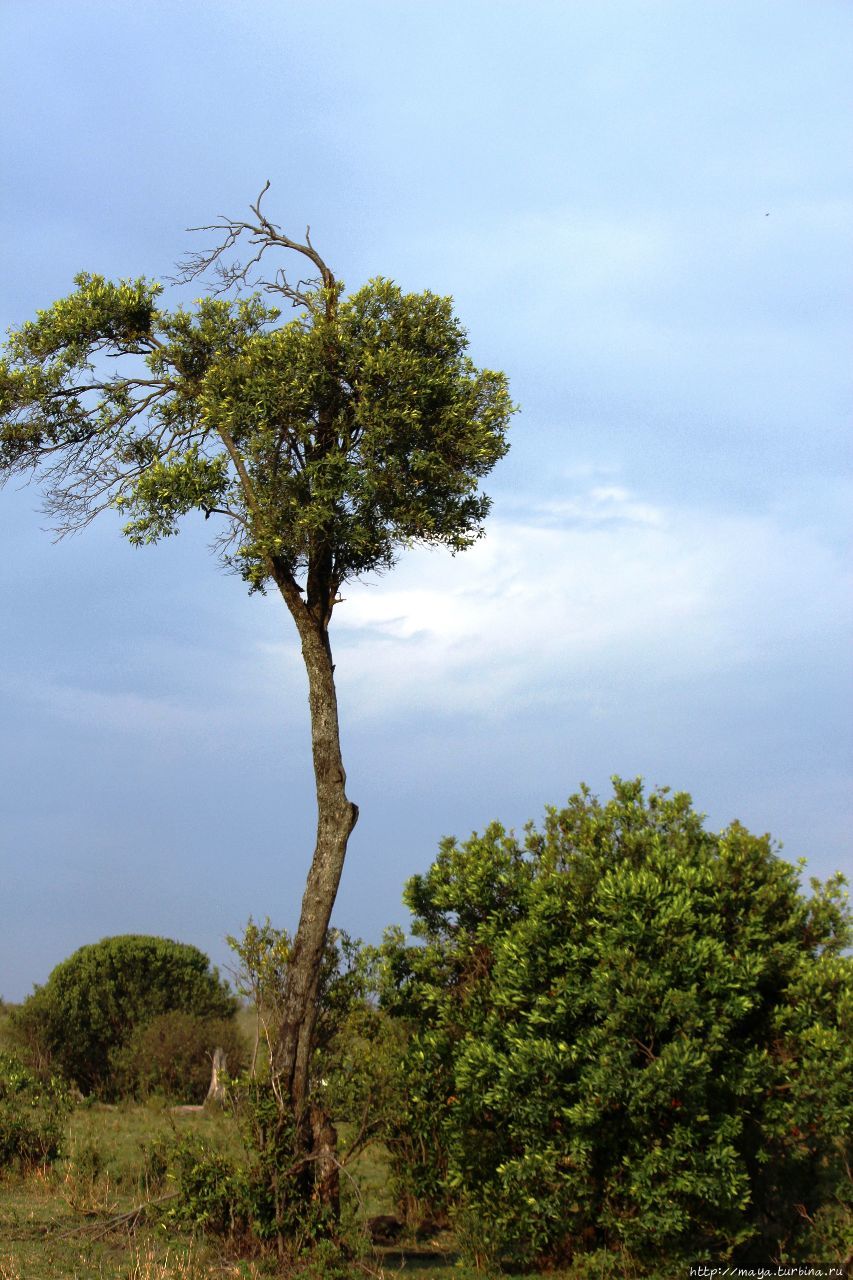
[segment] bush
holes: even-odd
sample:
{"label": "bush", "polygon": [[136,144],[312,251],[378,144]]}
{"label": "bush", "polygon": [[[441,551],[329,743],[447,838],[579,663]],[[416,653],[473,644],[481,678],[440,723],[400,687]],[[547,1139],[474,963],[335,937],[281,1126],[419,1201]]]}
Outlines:
{"label": "bush", "polygon": [[47,980],[11,1017],[19,1040],[86,1093],[115,1095],[111,1074],[113,1060],[137,1028],[166,1012],[179,1011],[205,1018],[229,1018],[236,1011],[236,1001],[207,958],[198,948],[157,937],[126,934],[83,947],[54,969]]}
{"label": "bush", "polygon": [[282,1115],[277,1096],[268,1082],[243,1080],[232,1085],[231,1097],[245,1151],[242,1159],[214,1148],[195,1135],[180,1135],[166,1150],[169,1177],[177,1194],[163,1216],[178,1224],[213,1235],[241,1238],[262,1251],[269,1249],[292,1262],[308,1259],[328,1238],[333,1227],[336,1241],[345,1248],[338,1222],[333,1222],[317,1199],[305,1199],[301,1185],[302,1162],[294,1159],[295,1139],[292,1124]]}
{"label": "bush", "polygon": [[53,1161],[59,1156],[71,1105],[67,1089],[59,1079],[42,1080],[13,1056],[3,1053],[0,1057],[0,1171],[16,1165],[24,1172]]}
{"label": "bush", "polygon": [[225,1052],[228,1071],[234,1077],[244,1070],[248,1058],[246,1042],[234,1019],[204,1018],[178,1010],[157,1016],[147,1023],[135,1028],[128,1041],[111,1059],[111,1078],[114,1089],[122,1095],[144,1099],[157,1092],[173,1102],[196,1104],[204,1103],[210,1083],[213,1054],[218,1046]]}
{"label": "bush", "polygon": [[399,1070],[404,1112],[389,1137],[401,1184],[445,1196],[468,1235],[475,1223],[480,1242],[468,1252],[525,1263],[576,1259],[606,1250],[634,1260],[643,1273],[699,1257],[795,1261],[849,1248],[849,1183],[841,1135],[851,1133],[853,976],[842,951],[851,935],[841,876],[801,894],[797,869],[778,858],[768,837],[755,837],[737,823],[718,835],[707,832],[686,795],[644,794],[641,784],[616,781],[614,798],[603,806],[585,789],[562,810],[549,810],[542,833],[529,826],[523,843],[496,824],[461,845],[446,839],[430,872],[409,882],[405,895],[424,945],[407,948],[395,934],[386,943],[385,1005],[416,1028]]}

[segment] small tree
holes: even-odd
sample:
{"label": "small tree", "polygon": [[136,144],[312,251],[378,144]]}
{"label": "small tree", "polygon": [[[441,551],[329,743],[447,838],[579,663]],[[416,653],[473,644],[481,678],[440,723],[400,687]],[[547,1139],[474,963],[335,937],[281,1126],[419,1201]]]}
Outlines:
{"label": "small tree", "polygon": [[474,1254],[510,1257],[521,1264],[601,1252],[601,1267],[616,1254],[648,1275],[673,1275],[672,1265],[704,1257],[786,1261],[843,1256],[851,1244],[849,1144],[853,1120],[849,1083],[853,1070],[853,965],[841,952],[851,939],[850,918],[840,876],[802,895],[795,867],[777,857],[770,842],[735,824],[718,835],[707,831],[686,795],[644,794],[640,784],[616,781],[614,798],[604,806],[584,790],[521,841],[496,824],[462,844],[447,839],[428,873],[410,880],[405,894],[423,945],[407,948],[396,934],[386,944],[385,1006],[411,1021],[415,1034],[400,1066],[400,1120],[388,1136],[404,1189],[450,1206]]}
{"label": "small tree", "polygon": [[[289,238],[261,209],[266,186],[247,220],[223,219],[212,228],[220,242],[185,263],[185,281],[214,271],[220,292],[187,310],[166,311],[158,305],[161,287],[144,279],[111,283],[97,275],[79,274],[74,292],[10,335],[7,358],[0,366],[0,473],[41,477],[48,509],[61,533],[84,525],[106,507],[126,513],[125,534],[138,545],[175,534],[181,517],[194,510],[220,521],[219,552],[253,589],[277,588],[296,626],[308,680],[317,816],[316,843],[289,960],[274,1072],[303,1147],[310,1148],[307,1094],[325,939],[357,810],[346,794],[329,627],[344,582],[392,566],[401,548],[418,542],[462,550],[479,537],[489,504],[477,486],[506,450],[505,433],[513,409],[503,374],[476,369],[466,354],[467,339],[447,297],[405,293],[388,280],[376,279],[349,297],[307,235],[302,243]],[[290,254],[314,275],[294,284],[282,269],[259,283],[261,291],[296,308],[296,317],[285,324],[259,293],[232,297],[249,284],[251,271],[274,249]],[[253,253],[245,265],[228,257],[243,238]]]}
{"label": "small tree", "polygon": [[80,948],[52,971],[48,979],[13,1014],[13,1025],[24,1043],[36,1048],[39,1057],[50,1063],[84,1092],[109,1093],[113,1088],[112,1073],[120,1052],[137,1030],[164,1013],[178,1012],[204,1019],[232,1018],[238,1004],[204,953],[194,946],[147,935],[122,935]]}

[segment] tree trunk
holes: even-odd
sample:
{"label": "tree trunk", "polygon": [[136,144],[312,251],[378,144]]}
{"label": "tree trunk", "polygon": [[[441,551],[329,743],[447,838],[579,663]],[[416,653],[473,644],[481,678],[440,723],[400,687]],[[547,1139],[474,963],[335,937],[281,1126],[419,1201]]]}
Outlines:
{"label": "tree trunk", "polygon": [[345,789],[346,777],[341,754],[334,669],[326,624],[318,622],[304,602],[291,591],[282,592],[299,629],[303,657],[308,677],[313,760],[317,801],[317,831],[315,849],[303,897],[300,918],[289,959],[279,1032],[273,1060],[273,1075],[282,1098],[290,1102],[297,1131],[306,1150],[312,1146],[308,1091],[310,1066],[318,1009],[317,1004],[322,961],[330,919],[340,882],[348,841],[358,817],[358,808],[348,800]]}

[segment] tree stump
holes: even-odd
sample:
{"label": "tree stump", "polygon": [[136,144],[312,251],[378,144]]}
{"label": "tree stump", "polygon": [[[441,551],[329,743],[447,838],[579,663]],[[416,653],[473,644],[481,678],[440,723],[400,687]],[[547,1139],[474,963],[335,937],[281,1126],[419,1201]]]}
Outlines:
{"label": "tree stump", "polygon": [[221,1047],[217,1047],[214,1052],[210,1085],[205,1101],[206,1106],[212,1104],[224,1106],[227,1100],[226,1090],[222,1077],[227,1074],[227,1060],[225,1052]]}

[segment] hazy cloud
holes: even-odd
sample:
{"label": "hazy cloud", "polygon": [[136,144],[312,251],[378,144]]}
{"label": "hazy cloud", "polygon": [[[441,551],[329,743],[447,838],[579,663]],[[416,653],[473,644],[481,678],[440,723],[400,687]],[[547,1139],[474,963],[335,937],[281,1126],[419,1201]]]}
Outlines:
{"label": "hazy cloud", "polygon": [[839,556],[807,531],[789,529],[771,517],[688,512],[647,503],[620,486],[596,486],[574,499],[534,508],[527,518],[494,519],[487,538],[456,559],[426,550],[408,554],[388,580],[352,589],[336,616],[341,682],[349,705],[363,715],[392,714],[426,706],[449,711],[466,706],[494,716],[511,701],[571,699],[579,671],[611,682],[615,673],[631,672],[653,682],[755,666],[757,672],[786,646],[807,640],[829,645],[843,633],[847,611],[838,600]]}

